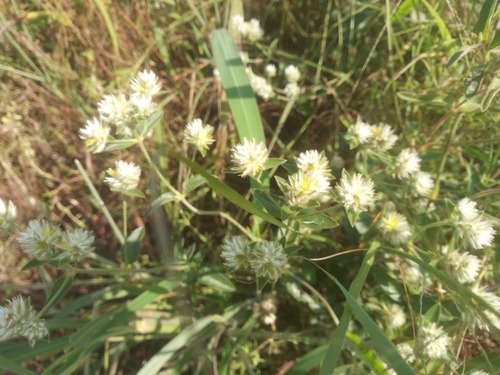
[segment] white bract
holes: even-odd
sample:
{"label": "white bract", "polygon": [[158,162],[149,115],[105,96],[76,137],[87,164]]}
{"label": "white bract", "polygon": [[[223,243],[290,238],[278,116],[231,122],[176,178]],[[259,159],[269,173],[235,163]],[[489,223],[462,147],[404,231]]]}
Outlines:
{"label": "white bract", "polygon": [[116,161],[115,165],[116,169],[109,168],[107,171],[108,177],[103,180],[110,185],[111,190],[120,192],[124,193],[132,190],[137,188],[140,178],[141,172],[140,167],[137,166],[132,162],[129,163],[124,161]]}

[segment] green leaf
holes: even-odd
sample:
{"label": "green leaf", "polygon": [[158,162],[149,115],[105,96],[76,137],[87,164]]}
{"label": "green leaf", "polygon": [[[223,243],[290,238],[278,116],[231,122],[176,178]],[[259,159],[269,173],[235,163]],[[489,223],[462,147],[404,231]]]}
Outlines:
{"label": "green leaf", "polygon": [[396,13],[402,16],[407,16],[411,11],[417,5],[418,1],[419,0],[404,0],[400,5],[398,8]]}
{"label": "green leaf", "polygon": [[136,144],[138,142],[134,139],[124,139],[120,140],[114,140],[108,143],[105,148],[105,151],[109,151],[116,150],[125,149],[132,146]]}
{"label": "green leaf", "polygon": [[466,98],[469,99],[476,95],[481,86],[482,81],[485,73],[485,66],[479,66],[471,69],[470,76],[464,79],[465,93]]}
{"label": "green leaf", "polygon": [[26,271],[35,268],[40,267],[50,262],[50,260],[44,260],[32,259],[32,260],[22,267],[21,271]]}
{"label": "green leaf", "polygon": [[429,94],[422,94],[404,91],[396,93],[400,99],[410,102],[422,105],[431,105],[444,106],[449,107],[452,103],[452,98],[445,96],[441,93]]}
{"label": "green leaf", "polygon": [[337,222],[325,214],[321,213],[316,213],[312,215],[302,216],[298,216],[297,221],[302,225],[306,227],[314,230],[318,230],[337,227],[338,223]]}
{"label": "green leaf", "polygon": [[495,31],[493,38],[492,38],[490,43],[488,46],[488,50],[491,51],[499,46],[500,46],[500,33],[499,31]]}
{"label": "green leaf", "polygon": [[216,65],[219,71],[222,84],[226,93],[227,99],[231,109],[240,139],[255,139],[256,142],[265,142],[265,138],[258,106],[246,72],[238,50],[228,31],[224,29],[217,29],[212,32],[211,38],[212,50],[215,60]]}
{"label": "green leaf", "polygon": [[207,183],[207,180],[202,176],[198,174],[197,174],[183,183],[183,194],[186,195],[190,192],[203,185]]}
{"label": "green leaf", "polygon": [[36,375],[36,373],[26,369],[22,366],[16,363],[11,361],[10,359],[6,357],[0,356],[0,369],[7,371],[8,371],[8,374],[12,374],[12,375],[16,374],[21,375]]}
{"label": "green leaf", "polygon": [[285,194],[288,192],[288,185],[286,180],[278,176],[274,176],[276,182],[281,191]]}
{"label": "green leaf", "polygon": [[441,309],[441,305],[439,304],[434,304],[425,314],[425,320],[430,323],[435,323],[439,322],[440,318]]}
{"label": "green leaf", "polygon": [[469,53],[475,50],[481,46],[480,44],[475,44],[473,45],[467,45],[463,46],[451,55],[446,64],[446,67],[449,68]]}
{"label": "green leaf", "polygon": [[443,40],[448,41],[452,39],[449,31],[447,27],[445,22],[443,20],[439,15],[439,14],[427,0],[420,0],[423,2],[431,16],[433,17],[440,31]]}
{"label": "green leaf", "polygon": [[172,193],[171,192],[167,192],[163,194],[162,194],[151,203],[149,208],[147,210],[145,215],[146,217],[150,215],[154,209],[160,207],[169,202],[174,201],[176,200],[176,196]]}
{"label": "green leaf", "polygon": [[493,78],[489,85],[486,93],[483,98],[481,102],[481,111],[486,111],[490,106],[492,101],[497,95],[500,90],[500,77],[497,72]]}
{"label": "green leaf", "polygon": [[273,199],[271,195],[264,190],[256,189],[252,189],[252,193],[253,197],[258,200],[267,211],[270,214],[276,218],[282,218],[282,210],[280,205]]}
{"label": "green leaf", "polygon": [[141,198],[145,198],[145,194],[141,191],[139,189],[135,188],[136,189],[129,190],[125,192],[122,193],[127,196],[131,196]]}
{"label": "green leaf", "polygon": [[67,293],[71,287],[73,283],[73,276],[63,276],[58,278],[52,287],[50,294],[45,305],[43,309],[46,311],[60,301]]}
{"label": "green leaf", "polygon": [[482,33],[482,40],[487,40],[492,16],[496,5],[498,0],[485,0],[482,6],[480,11],[478,20],[474,27],[474,32],[477,34]]}
{"label": "green leaf", "polygon": [[236,289],[233,283],[226,276],[219,272],[210,271],[210,273],[205,273],[197,280],[201,283],[208,286],[220,291],[227,292],[234,292]]}
{"label": "green leaf", "polygon": [[286,162],[286,159],[276,158],[268,158],[268,159],[264,164],[264,170],[272,168],[280,165]]}
{"label": "green leaf", "polygon": [[312,350],[295,362],[293,366],[284,374],[286,375],[300,375],[307,374],[317,366],[324,358],[328,348],[328,345],[324,345],[319,347]]}
{"label": "green leaf", "polygon": [[469,178],[469,179],[466,196],[470,197],[484,190],[485,190],[484,187],[481,182],[480,176],[476,169],[473,165],[468,165],[467,170]]}
{"label": "green leaf", "polygon": [[359,215],[360,214],[352,210],[346,210],[346,214],[348,219],[351,226],[352,227],[354,228],[358,218]]}
{"label": "green leaf", "polygon": [[150,131],[152,131],[157,122],[161,120],[163,117],[163,111],[156,111],[148,117],[145,121],[144,127],[143,128],[141,134],[142,137],[146,136]]}
{"label": "green leaf", "polygon": [[131,264],[137,261],[140,251],[141,243],[143,239],[145,232],[144,227],[138,227],[130,234],[125,243],[121,248],[122,262],[126,264]]}
{"label": "green leaf", "polygon": [[174,157],[189,166],[194,171],[203,176],[211,187],[230,201],[248,212],[259,217],[272,224],[285,229],[293,230],[269,214],[259,208],[254,204],[243,197],[237,192],[206,171],[202,166],[180,154],[176,153],[169,153]]}

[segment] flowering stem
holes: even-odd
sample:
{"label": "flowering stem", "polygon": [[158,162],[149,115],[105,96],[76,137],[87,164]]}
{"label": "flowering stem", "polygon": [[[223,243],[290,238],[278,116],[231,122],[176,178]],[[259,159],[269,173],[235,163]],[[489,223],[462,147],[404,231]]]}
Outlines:
{"label": "flowering stem", "polygon": [[[122,203],[123,211],[123,234],[125,239],[128,237],[127,232],[127,222],[128,216],[127,214],[128,210],[127,203],[127,199],[124,195],[123,198],[123,205]],[[124,245],[126,248],[126,241]]]}
{"label": "flowering stem", "polygon": [[271,152],[275,144],[284,125],[286,120],[287,119],[294,104],[296,99],[296,96],[292,96],[288,101],[282,113],[278,122],[277,127],[274,133],[270,143],[268,147],[269,152]]}
{"label": "flowering stem", "polygon": [[98,207],[103,213],[114,232],[121,245],[125,244],[125,239],[118,226],[112,217],[109,211],[105,205],[99,194],[95,188],[92,182],[86,173],[79,161],[75,159],[75,163],[80,173],[84,179],[89,189],[96,200]]}

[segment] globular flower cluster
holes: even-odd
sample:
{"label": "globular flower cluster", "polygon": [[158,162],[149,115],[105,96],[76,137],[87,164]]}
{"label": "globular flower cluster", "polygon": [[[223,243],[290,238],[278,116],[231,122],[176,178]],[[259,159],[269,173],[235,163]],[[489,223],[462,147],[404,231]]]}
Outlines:
{"label": "globular flower cluster", "polygon": [[248,176],[258,178],[264,169],[266,161],[268,160],[268,150],[263,142],[256,143],[255,139],[249,140],[245,138],[242,143],[237,145],[231,149],[233,167],[231,169],[233,172],[238,173],[243,177]]}
{"label": "globular flower cluster", "polygon": [[17,208],[10,199],[6,205],[3,201],[4,200],[0,200],[0,230],[7,230],[5,231],[11,230],[14,225],[17,214]]}
{"label": "globular flower cluster", "polygon": [[418,338],[418,347],[417,351],[432,359],[445,358],[447,355],[447,351],[451,343],[451,339],[445,331],[444,333],[443,327],[439,326],[435,323],[430,323],[429,325],[425,325],[421,327]]}
{"label": "globular flower cluster", "polygon": [[406,218],[402,215],[396,212],[392,211],[382,217],[379,224],[379,228],[382,233],[383,237],[392,244],[396,246],[403,244],[407,241],[411,234],[411,229],[409,224]]}
{"label": "globular flower cluster", "polygon": [[242,37],[247,38],[252,41],[257,41],[261,39],[264,33],[260,25],[260,21],[254,18],[247,22],[245,22],[243,16],[239,15],[234,15],[231,20],[232,24],[232,28],[240,33]]}
{"label": "globular flower cluster", "polygon": [[457,211],[455,215],[454,222],[457,231],[458,237],[462,239],[466,244],[476,249],[480,249],[491,245],[494,236],[496,232],[493,228],[492,223],[484,218],[482,214],[477,210],[476,203],[472,201],[468,198],[464,198],[458,202],[456,209]]}
{"label": "globular flower cluster", "polygon": [[133,135],[132,129],[141,134],[146,121],[156,110],[156,104],[152,98],[161,90],[161,86],[158,82],[158,78],[154,72],[145,70],[137,75],[132,81],[130,87],[132,92],[128,98],[125,94],[112,95],[112,94],[105,95],[98,105],[99,118],[95,117],[87,121],[86,126],[80,129],[80,138],[84,140],[85,144],[90,151],[94,153],[99,153],[105,150],[106,146],[110,139],[111,127],[115,128],[114,133],[119,137],[129,137]]}
{"label": "globular flower cluster", "polygon": [[136,165],[132,162],[128,163],[120,160],[115,162],[115,169],[109,168],[107,171],[108,177],[103,180],[110,185],[111,190],[123,193],[127,193],[137,188],[140,178],[141,171],[139,166]]}
{"label": "globular flower cluster", "polygon": [[252,69],[248,67],[247,72],[252,89],[256,95],[267,101],[269,99],[275,95],[272,87],[270,83],[263,77],[253,73]]}
{"label": "globular flower cluster", "polygon": [[89,231],[81,229],[63,231],[58,227],[44,220],[31,220],[26,229],[21,232],[17,240],[24,252],[31,255],[38,260],[45,261],[61,260],[78,261],[89,255],[94,249],[93,244],[95,240],[94,236]]}
{"label": "globular flower cluster", "polygon": [[471,283],[475,281],[478,275],[481,268],[481,260],[477,257],[467,252],[460,253],[457,249],[449,254],[445,258],[445,262],[444,266],[449,272],[452,275],[461,283]]}
{"label": "globular flower cluster", "polygon": [[296,66],[292,65],[288,65],[285,69],[284,74],[285,72],[285,77],[288,82],[284,89],[285,94],[289,97],[294,97],[300,94],[301,90],[298,84],[301,75],[299,70]]}
{"label": "globular flower cluster", "polygon": [[358,213],[366,211],[371,204],[375,202],[373,183],[370,179],[365,179],[362,175],[358,173],[351,176],[344,170],[343,172],[343,176],[339,184],[337,184],[336,189],[339,195],[339,199],[343,204],[346,210],[349,210]]}
{"label": "globular flower cluster", "polygon": [[222,248],[221,256],[225,259],[225,265],[233,269],[244,269],[249,267],[256,272],[257,277],[264,277],[273,280],[277,280],[284,271],[287,261],[287,256],[281,244],[276,241],[262,241],[252,246],[248,242],[245,237],[235,236],[225,242]]}
{"label": "globular flower cluster", "polygon": [[386,306],[383,310],[384,314],[384,319],[387,325],[395,329],[396,329],[402,326],[406,323],[406,315],[403,309],[399,305],[395,304],[391,304],[390,306]]}
{"label": "globular flower cluster", "polygon": [[476,311],[471,311],[473,319],[473,325],[481,329],[489,330],[490,324],[494,326],[498,329],[500,329],[500,319],[495,313],[500,313],[500,296],[499,296],[487,290],[483,287],[477,286],[472,288],[472,290],[476,295],[482,299],[489,305],[491,310],[485,310],[480,307],[478,309],[484,313],[478,315]]}
{"label": "globular flower cluster", "polygon": [[36,317],[37,313],[31,306],[29,299],[24,299],[20,296],[17,296],[8,301],[7,306],[0,306],[0,341],[5,341],[11,338],[22,336],[21,337],[28,339],[32,348],[37,340],[46,337],[49,335],[48,331],[42,319]]}
{"label": "globular flower cluster", "polygon": [[195,145],[196,149],[201,152],[204,157],[206,154],[206,150],[208,150],[210,145],[215,141],[212,136],[214,129],[211,125],[204,125],[201,119],[197,118],[187,124],[186,130],[184,132],[185,142]]}
{"label": "globular flower cluster", "polygon": [[391,149],[399,138],[394,134],[394,130],[388,124],[371,125],[361,121],[359,121],[349,127],[345,137],[350,143],[351,148],[359,146],[365,146],[372,149],[380,151],[386,151]]}
{"label": "globular flower cluster", "polygon": [[327,158],[316,150],[310,150],[300,154],[297,161],[298,172],[290,176],[287,186],[288,190],[286,194],[289,202],[292,206],[297,206],[304,205],[313,200],[320,198],[329,192],[331,188],[329,180],[332,178],[331,176]]}

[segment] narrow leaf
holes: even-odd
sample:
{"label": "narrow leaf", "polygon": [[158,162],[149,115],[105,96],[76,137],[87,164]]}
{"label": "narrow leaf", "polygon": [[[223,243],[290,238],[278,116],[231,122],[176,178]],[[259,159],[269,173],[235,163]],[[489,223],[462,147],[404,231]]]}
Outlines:
{"label": "narrow leaf", "polygon": [[125,243],[121,248],[122,262],[126,264],[131,264],[137,261],[140,251],[141,243],[143,239],[145,232],[144,227],[138,227],[130,234]]}
{"label": "narrow leaf", "polygon": [[145,215],[146,217],[150,215],[154,209],[155,209],[164,205],[165,204],[176,200],[176,198],[174,194],[170,192],[167,192],[161,195],[152,202],[150,206],[147,210]]}
{"label": "narrow leaf", "polygon": [[308,215],[304,217],[297,217],[297,221],[304,226],[311,229],[316,230],[331,228],[338,226],[337,222],[328,216],[322,213],[317,213],[313,215]]}
{"label": "narrow leaf", "polygon": [[183,185],[183,194],[186,195],[192,191],[206,183],[207,183],[206,179],[202,176],[198,174],[185,181]]}
{"label": "narrow leaf", "polygon": [[45,311],[60,301],[67,293],[71,287],[73,283],[73,276],[63,276],[57,279],[52,288],[50,294],[44,307]]}
{"label": "narrow leaf", "polygon": [[218,290],[226,292],[234,292],[236,289],[233,283],[226,276],[219,272],[215,272],[211,271],[210,273],[206,273],[201,276],[198,281],[203,284],[211,287]]}
{"label": "narrow leaf", "polygon": [[485,0],[482,6],[480,11],[478,20],[474,27],[474,32],[477,34],[482,33],[482,39],[487,41],[489,31],[490,23],[491,18],[494,10],[498,0]]}
{"label": "narrow leaf", "polygon": [[109,151],[116,150],[125,149],[137,143],[138,142],[134,139],[125,139],[121,140],[114,140],[110,142],[106,145],[105,151]]}
{"label": "narrow leaf", "polygon": [[163,118],[163,112],[161,111],[156,111],[148,117],[145,121],[145,123],[141,133],[141,136],[145,136],[150,132],[152,131],[154,127],[157,123],[159,121]]}
{"label": "narrow leaf", "polygon": [[42,260],[34,259],[30,261],[27,264],[22,267],[21,271],[25,271],[42,266],[50,262],[50,260]]}
{"label": "narrow leaf", "polygon": [[12,375],[16,374],[21,375],[36,375],[36,373],[26,369],[22,366],[16,363],[12,362],[9,358],[1,356],[0,357],[0,369],[7,371],[8,371],[8,374],[12,374]]}
{"label": "narrow leaf", "polygon": [[427,0],[420,0],[423,2],[431,16],[433,17],[440,31],[443,40],[448,41],[452,39],[449,31],[445,23],[438,13],[433,7]]}

